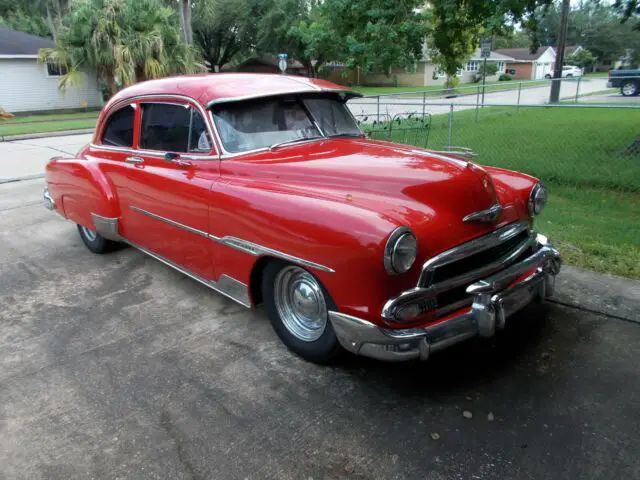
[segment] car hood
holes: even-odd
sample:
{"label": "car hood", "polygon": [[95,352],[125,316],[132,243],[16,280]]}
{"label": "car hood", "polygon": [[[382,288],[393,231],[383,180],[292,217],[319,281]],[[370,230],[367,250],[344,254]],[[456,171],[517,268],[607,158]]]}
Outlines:
{"label": "car hood", "polygon": [[[429,233],[446,230],[460,238],[476,236],[504,224],[518,219],[518,214],[505,197],[498,199],[491,176],[480,166],[457,157],[391,143],[358,138],[354,139],[338,139],[301,144],[222,161],[222,175],[236,177],[282,192],[333,200],[373,211],[396,224],[409,226],[418,233],[428,229]],[[471,213],[487,209],[499,202],[506,209],[496,224],[477,222],[463,222],[463,218]]]}

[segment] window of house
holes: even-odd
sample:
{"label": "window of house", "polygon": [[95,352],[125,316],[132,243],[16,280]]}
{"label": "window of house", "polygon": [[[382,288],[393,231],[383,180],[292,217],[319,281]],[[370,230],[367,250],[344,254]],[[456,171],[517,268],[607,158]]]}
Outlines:
{"label": "window of house", "polygon": [[499,73],[505,73],[505,62],[497,62],[498,72]]}
{"label": "window of house", "polygon": [[55,77],[67,75],[68,71],[68,69],[64,66],[58,65],[54,63],[50,62],[47,62],[46,65],[47,71],[47,75],[53,77]]}
{"label": "window of house", "polygon": [[471,72],[477,72],[479,69],[479,63],[481,62],[475,61],[468,61],[466,65],[466,71]]}
{"label": "window of house", "polygon": [[102,144],[111,146],[130,147],[133,145],[133,139],[135,110],[132,105],[128,105],[112,114],[107,121],[102,140]]}
{"label": "window of house", "polygon": [[157,103],[147,103],[142,105],[142,116],[140,148],[165,152],[186,152],[209,153],[211,149],[211,144],[205,120],[198,110],[186,105]]}

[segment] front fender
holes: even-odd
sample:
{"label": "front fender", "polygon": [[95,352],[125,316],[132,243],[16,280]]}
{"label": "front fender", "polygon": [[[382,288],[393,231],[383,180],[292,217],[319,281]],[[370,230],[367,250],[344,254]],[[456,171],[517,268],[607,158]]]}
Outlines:
{"label": "front fender", "polygon": [[[390,277],[384,269],[383,260],[384,245],[390,233],[398,226],[395,221],[377,212],[361,208],[349,203],[307,195],[295,195],[282,189],[255,188],[249,184],[227,183],[214,184],[211,206],[211,233],[222,240],[228,237],[237,238],[323,266],[327,269],[304,266],[321,280],[341,312],[379,321],[383,302],[399,289],[408,288],[416,276]],[[251,272],[262,256],[276,256],[269,253],[253,256],[223,243],[214,243],[214,261],[221,266],[220,271],[249,284],[252,280]]]}

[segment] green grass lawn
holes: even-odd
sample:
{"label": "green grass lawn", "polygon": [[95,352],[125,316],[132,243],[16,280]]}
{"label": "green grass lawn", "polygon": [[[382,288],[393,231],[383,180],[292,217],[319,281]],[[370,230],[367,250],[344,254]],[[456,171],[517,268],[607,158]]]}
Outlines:
{"label": "green grass lawn", "polygon": [[[538,229],[557,241],[567,263],[594,270],[640,279],[640,155],[624,155],[624,150],[640,133],[640,111],[619,109],[559,108],[510,108],[488,107],[480,110],[478,123],[475,122],[475,110],[468,110],[454,114],[452,145],[471,148],[480,155],[475,159],[478,163],[502,167],[528,173],[541,179],[548,185],[550,192],[549,206],[538,221]],[[427,147],[441,149],[447,146],[448,115],[433,116],[431,130]],[[391,134],[394,141],[424,146],[424,129],[404,133],[397,129]]]}
{"label": "green grass lawn", "polygon": [[95,127],[95,125],[99,112],[95,111],[89,111],[87,112],[82,112],[62,114],[48,114],[19,117],[7,120],[0,120],[0,136],[4,136],[35,133],[53,132],[58,131],[90,128]]}

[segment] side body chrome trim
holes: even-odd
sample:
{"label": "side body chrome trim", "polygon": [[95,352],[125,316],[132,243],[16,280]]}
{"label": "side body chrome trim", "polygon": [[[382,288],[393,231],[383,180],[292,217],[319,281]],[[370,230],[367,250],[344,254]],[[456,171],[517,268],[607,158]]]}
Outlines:
{"label": "side body chrome trim", "polygon": [[209,234],[206,232],[183,224],[167,218],[148,211],[135,206],[130,206],[131,209],[135,211],[143,214],[155,219],[195,234],[209,239]]}
{"label": "side body chrome trim", "polygon": [[169,260],[127,240],[124,241],[142,252],[193,279],[232,300],[248,308],[252,307],[250,299],[248,286],[241,282],[226,275],[221,275],[218,282],[207,280]]}
{"label": "side body chrome trim", "polygon": [[204,237],[216,242],[241,251],[256,257],[264,255],[272,256],[286,260],[299,265],[331,273],[335,273],[335,270],[320,264],[291,255],[280,251],[231,236],[219,237],[189,226],[161,216],[135,206],[130,206],[131,209],[138,212],[149,216],[155,219],[190,232],[197,235]]}
{"label": "side body chrome trim", "polygon": [[465,216],[462,221],[465,222],[471,222],[478,221],[482,222],[491,223],[495,222],[499,217],[503,211],[503,207],[499,204],[496,204],[485,210],[474,212]]}

